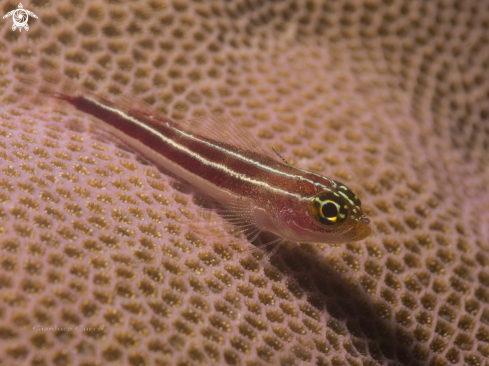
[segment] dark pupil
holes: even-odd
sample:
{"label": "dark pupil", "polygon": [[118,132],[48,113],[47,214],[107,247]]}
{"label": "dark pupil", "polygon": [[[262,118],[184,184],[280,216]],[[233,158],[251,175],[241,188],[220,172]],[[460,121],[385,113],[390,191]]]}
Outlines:
{"label": "dark pupil", "polygon": [[337,206],[333,203],[331,202],[326,202],[322,205],[321,212],[322,210],[322,215],[327,218],[333,218],[337,216],[338,214]]}

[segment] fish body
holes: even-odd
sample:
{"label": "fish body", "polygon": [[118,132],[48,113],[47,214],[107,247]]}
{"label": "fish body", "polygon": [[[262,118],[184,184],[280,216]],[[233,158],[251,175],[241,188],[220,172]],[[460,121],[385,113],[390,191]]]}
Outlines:
{"label": "fish body", "polygon": [[[224,205],[230,213],[229,219],[246,233],[256,235],[264,230],[277,235],[281,242],[287,240],[306,243],[344,243],[365,239],[370,233],[369,221],[361,207],[361,203],[357,196],[343,184],[315,173],[293,167],[261,150],[252,140],[244,137],[246,130],[240,126],[235,129],[234,134],[226,134],[219,130],[195,131],[160,114],[128,105],[114,103],[90,93],[78,92],[73,94],[53,93],[55,97],[70,104],[79,110],[92,115],[102,121],[112,133],[150,159],[213,197]],[[232,123],[224,114],[210,118],[227,120]]]}

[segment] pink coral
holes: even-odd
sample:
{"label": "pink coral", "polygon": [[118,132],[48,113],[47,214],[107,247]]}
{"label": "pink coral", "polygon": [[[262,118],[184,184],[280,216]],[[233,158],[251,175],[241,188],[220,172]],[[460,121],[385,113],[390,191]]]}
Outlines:
{"label": "pink coral", "polygon": [[[11,31],[11,19],[3,19],[0,43],[0,175],[0,365],[94,365],[98,364],[167,365],[229,364],[238,365],[455,364],[484,365],[489,354],[489,196],[488,192],[489,102],[487,35],[489,16],[487,2],[446,0],[432,1],[369,0],[359,1],[163,1],[99,2],[34,0],[24,6],[39,17],[29,20],[29,32]],[[277,149],[291,164],[319,172],[344,182],[359,194],[372,219],[374,234],[364,241],[336,247],[305,245],[285,247],[268,264],[243,251],[252,245],[235,236],[218,215],[200,219],[201,193],[181,184],[102,131],[86,116],[64,106],[17,105],[15,76],[33,65],[51,64],[83,86],[100,94],[132,93],[177,120],[216,111],[226,112],[258,137],[261,144]],[[209,220],[204,235],[190,223]],[[2,2],[3,15],[18,6],[14,1]]]}

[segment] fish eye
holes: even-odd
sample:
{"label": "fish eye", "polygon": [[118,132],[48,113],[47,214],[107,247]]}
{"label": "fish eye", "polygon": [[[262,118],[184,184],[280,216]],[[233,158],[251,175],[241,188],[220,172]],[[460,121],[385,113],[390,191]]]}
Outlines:
{"label": "fish eye", "polygon": [[310,210],[314,218],[322,225],[330,227],[335,227],[340,225],[347,220],[349,212],[348,206],[346,200],[342,197],[329,192],[325,192],[316,196],[310,204]]}

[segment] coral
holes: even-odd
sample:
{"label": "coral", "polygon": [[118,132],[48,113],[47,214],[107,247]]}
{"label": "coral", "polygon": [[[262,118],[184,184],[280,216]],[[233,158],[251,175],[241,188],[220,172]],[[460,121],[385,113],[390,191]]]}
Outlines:
{"label": "coral", "polygon": [[[143,365],[391,365],[485,365],[489,356],[489,203],[488,182],[489,116],[488,49],[489,7],[488,2],[447,0],[281,1],[240,0],[231,2],[178,0],[118,2],[33,0],[24,6],[39,17],[29,19],[29,31],[11,31],[11,18],[1,20],[0,43],[0,365],[81,365],[112,364]],[[87,89],[114,98],[121,93],[133,94],[176,120],[223,111],[254,134],[262,145],[276,150],[295,166],[316,171],[344,182],[359,195],[372,220],[373,234],[363,241],[342,246],[287,245],[269,263],[246,251],[252,247],[216,214],[200,217],[200,206],[208,203],[202,193],[170,176],[102,130],[93,119],[64,106],[19,103],[16,76],[40,64],[53,66]],[[3,15],[19,5],[7,0],[0,6]]]}

